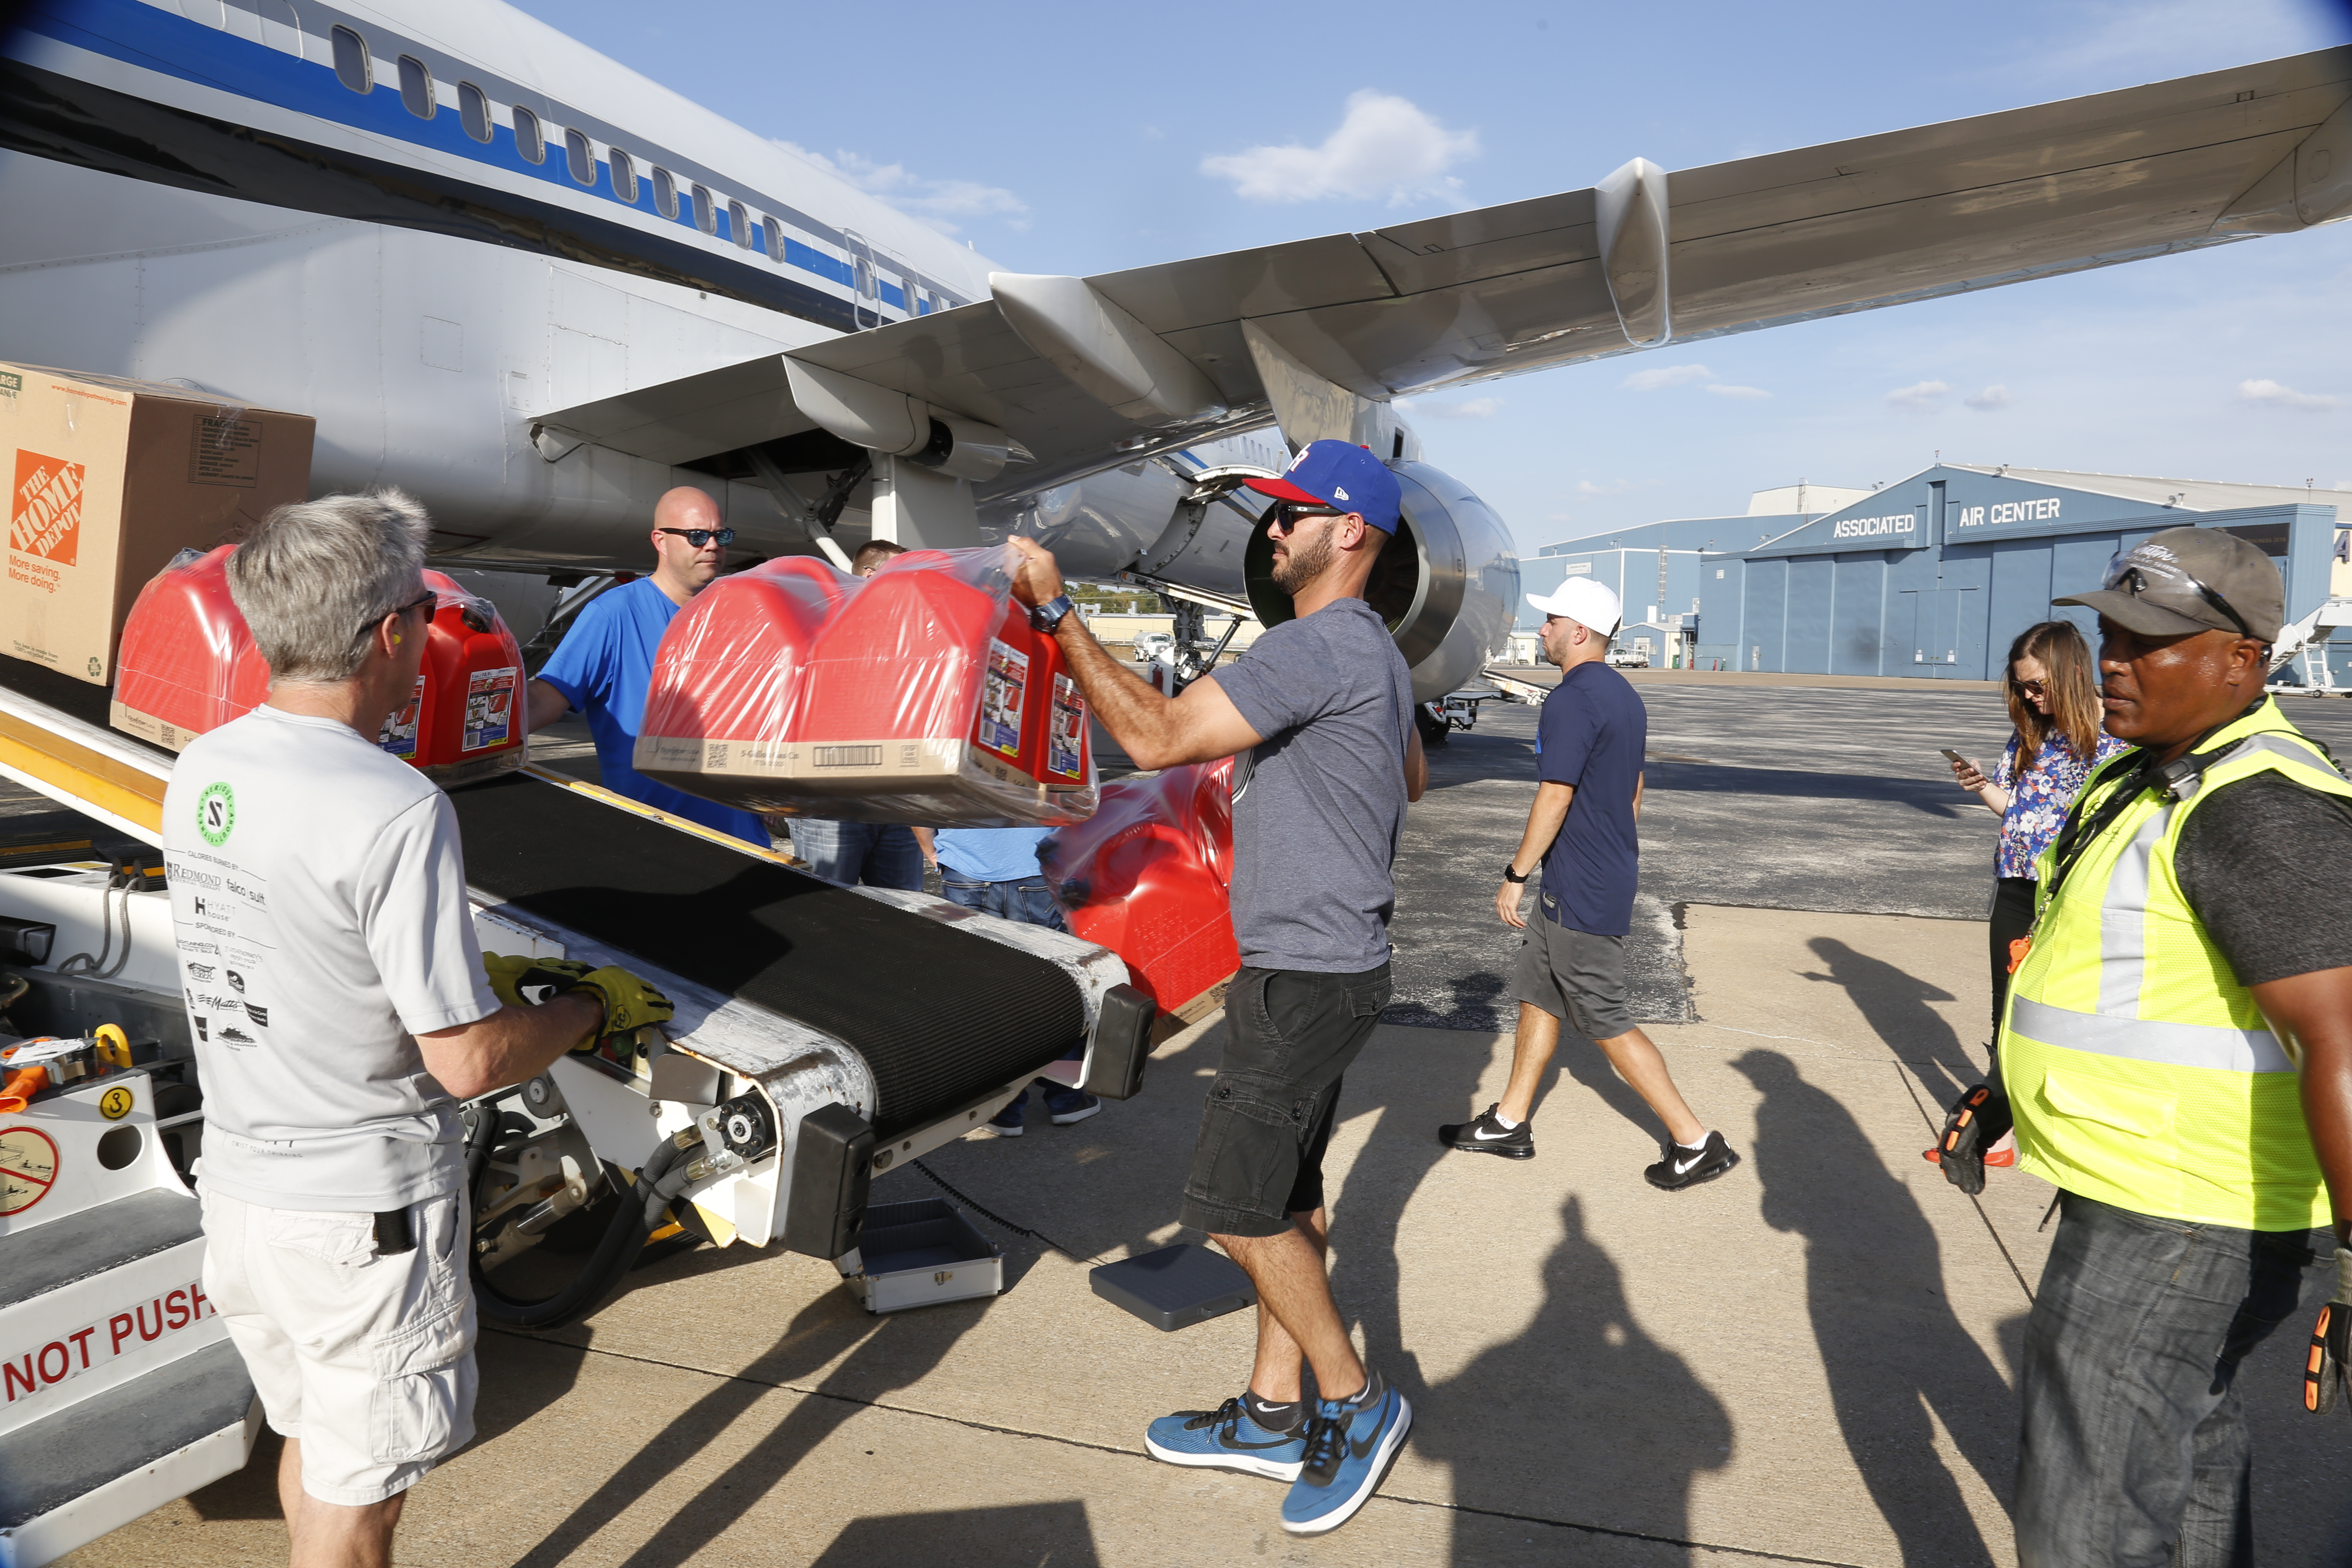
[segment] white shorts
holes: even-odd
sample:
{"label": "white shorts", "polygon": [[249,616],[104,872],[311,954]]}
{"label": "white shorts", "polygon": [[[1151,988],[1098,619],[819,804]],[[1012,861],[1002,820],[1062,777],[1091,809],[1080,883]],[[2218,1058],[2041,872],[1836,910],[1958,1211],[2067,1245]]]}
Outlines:
{"label": "white shorts", "polygon": [[199,1186],[207,1246],[202,1281],[255,1383],[270,1428],[300,1443],[303,1491],[326,1502],[356,1507],[381,1501],[404,1490],[473,1438],[477,1319],[468,1280],[465,1205],[457,1194],[425,1201],[409,1210],[416,1246],[405,1254],[377,1255],[373,1215],[264,1208]]}

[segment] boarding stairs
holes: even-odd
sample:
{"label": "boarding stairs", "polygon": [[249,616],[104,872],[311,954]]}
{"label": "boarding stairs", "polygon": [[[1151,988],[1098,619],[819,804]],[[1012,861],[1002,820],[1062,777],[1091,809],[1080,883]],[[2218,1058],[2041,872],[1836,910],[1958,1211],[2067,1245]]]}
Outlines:
{"label": "boarding stairs", "polygon": [[2329,597],[2301,620],[2283,629],[2271,649],[2270,678],[2274,684],[2280,681],[2282,672],[2292,667],[2303,690],[2311,695],[2333,694],[2339,689],[2334,680],[2327,656],[2333,637],[2341,626],[2352,626],[2352,598]]}

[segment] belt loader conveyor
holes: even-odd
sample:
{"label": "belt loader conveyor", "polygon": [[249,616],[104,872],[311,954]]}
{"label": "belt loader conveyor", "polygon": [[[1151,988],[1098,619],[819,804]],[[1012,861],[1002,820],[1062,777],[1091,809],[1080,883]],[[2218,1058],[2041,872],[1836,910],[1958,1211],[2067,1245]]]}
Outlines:
{"label": "belt loader conveyor", "polygon": [[[1038,1075],[1123,1099],[1139,1087],[1154,1014],[1115,954],[1057,931],[1001,921],[921,894],[837,887],[793,869],[780,858],[535,768],[452,795],[466,842],[470,899],[484,951],[624,963],[662,989],[677,1007],[670,1025],[604,1051],[565,1057],[540,1078],[468,1105],[478,1261],[486,1271],[613,1208],[623,1186],[673,1139],[688,1179],[659,1237],[682,1227],[719,1244],[782,1245],[859,1273],[858,1233],[871,1178],[979,1126]],[[0,1471],[20,1454],[54,1471],[35,1436],[65,1411],[86,1422],[114,1386],[133,1405],[195,1399],[165,1374],[202,1386],[200,1421],[234,1404],[235,1417],[163,1455],[143,1451],[180,1432],[165,1421],[116,1455],[118,1465],[0,1484],[0,1568],[43,1562],[243,1465],[259,1422],[234,1352],[207,1317],[171,1363],[121,1371],[110,1383],[62,1377],[15,1409],[0,1402]],[[34,984],[22,1029],[60,1033],[116,1018],[142,1046],[145,1128],[157,1093],[197,1090],[164,890],[151,879],[51,868],[0,872],[0,914],[57,927],[47,963],[8,965]],[[106,727],[104,689],[0,656],[0,772],[143,844],[156,844],[173,755]],[[177,1205],[168,1268],[194,1279],[202,1245],[186,1187],[160,1152],[148,1162],[149,1205]],[[0,1355],[39,1335],[73,1303],[0,1300]],[[31,1250],[69,1217],[59,1207],[0,1215],[0,1279],[12,1245]],[[49,1125],[101,1089],[96,1083],[53,1089],[0,1127]],[[99,952],[116,929],[130,944],[111,979],[58,974],[59,955]],[[108,1279],[142,1262],[118,1250],[93,1264]]]}

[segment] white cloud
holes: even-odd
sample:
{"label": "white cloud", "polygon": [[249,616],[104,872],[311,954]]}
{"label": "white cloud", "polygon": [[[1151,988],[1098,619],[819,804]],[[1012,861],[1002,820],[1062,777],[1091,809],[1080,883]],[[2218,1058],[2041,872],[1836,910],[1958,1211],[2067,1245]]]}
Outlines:
{"label": "white cloud", "polygon": [[1705,385],[1703,390],[1712,395],[1743,400],[1769,399],[1772,395],[1764,389],[1743,385],[1721,384]]}
{"label": "white cloud", "polygon": [[1417,399],[1397,398],[1393,406],[1410,413],[1418,418],[1453,419],[1483,419],[1491,417],[1502,409],[1505,400],[1491,395],[1452,404],[1434,404]]}
{"label": "white cloud", "polygon": [[1621,479],[1605,485],[1597,484],[1590,479],[1580,479],[1576,488],[1579,495],[1586,498],[1628,493],[1635,488],[1633,481]]}
{"label": "white cloud", "polygon": [[1014,229],[1026,229],[1027,205],[1010,190],[965,180],[933,180],[914,175],[900,163],[878,164],[861,154],[839,149],[831,158],[779,138],[773,144],[944,233],[954,237],[964,232],[957,220],[999,219]]}
{"label": "white cloud", "polygon": [[1687,363],[1638,371],[1627,376],[1621,384],[1623,388],[1640,392],[1651,392],[1715,380],[1715,373],[1703,364]]}
{"label": "white cloud", "polygon": [[2326,412],[2338,407],[2343,400],[2334,395],[2302,393],[2270,378],[2243,380],[2237,386],[2237,395],[2242,402],[2252,405],[2312,412]]}
{"label": "white cloud", "polygon": [[1392,206],[1460,189],[1461,182],[1448,171],[1481,151],[1475,131],[1450,132],[1409,100],[1365,88],[1350,95],[1340,125],[1318,147],[1258,145],[1240,153],[1208,157],[1200,164],[1202,174],[1231,181],[1243,199],[1261,203],[1286,204],[1340,197],[1367,198],[1385,195]]}
{"label": "white cloud", "polygon": [[1962,399],[1964,405],[1978,412],[1991,412],[2009,407],[2014,400],[2004,384],[1996,384],[1986,386],[1981,392]]}
{"label": "white cloud", "polygon": [[1925,412],[1939,407],[1944,397],[1949,391],[1948,384],[1939,380],[1927,380],[1888,392],[1885,399],[1892,406],[1904,410]]}

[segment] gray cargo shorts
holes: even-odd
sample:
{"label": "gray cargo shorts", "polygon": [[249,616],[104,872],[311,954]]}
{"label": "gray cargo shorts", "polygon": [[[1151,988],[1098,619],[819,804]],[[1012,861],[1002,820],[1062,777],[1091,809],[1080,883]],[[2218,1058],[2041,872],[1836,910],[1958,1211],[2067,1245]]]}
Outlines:
{"label": "gray cargo shorts", "polygon": [[1514,979],[1515,998],[1564,1020],[1575,1031],[1595,1041],[1621,1037],[1637,1026],[1627,1006],[1624,979],[1623,936],[1597,934],[1562,926],[1538,908],[1528,913],[1525,940],[1519,951]]}

